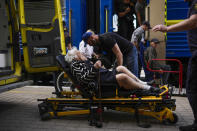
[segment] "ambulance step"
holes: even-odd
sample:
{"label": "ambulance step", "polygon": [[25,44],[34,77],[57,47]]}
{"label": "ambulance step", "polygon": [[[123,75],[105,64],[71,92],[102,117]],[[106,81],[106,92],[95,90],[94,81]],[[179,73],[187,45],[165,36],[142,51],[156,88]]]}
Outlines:
{"label": "ambulance step", "polygon": [[2,80],[6,80],[19,77],[20,76],[12,75],[11,76],[7,76],[3,77],[0,78],[0,82]]}
{"label": "ambulance step", "polygon": [[29,81],[24,81],[10,84],[2,86],[0,86],[0,93],[11,90],[12,89],[19,88],[24,86],[31,85],[33,84],[33,80],[27,80]]}

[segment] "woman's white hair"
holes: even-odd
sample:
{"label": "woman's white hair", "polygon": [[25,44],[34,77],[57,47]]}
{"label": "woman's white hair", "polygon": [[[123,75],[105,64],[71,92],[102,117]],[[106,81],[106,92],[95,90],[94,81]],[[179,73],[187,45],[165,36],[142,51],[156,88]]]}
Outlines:
{"label": "woman's white hair", "polygon": [[72,61],[76,56],[77,51],[78,51],[76,47],[73,47],[70,51],[69,49],[65,57],[65,61],[69,63],[73,62]]}

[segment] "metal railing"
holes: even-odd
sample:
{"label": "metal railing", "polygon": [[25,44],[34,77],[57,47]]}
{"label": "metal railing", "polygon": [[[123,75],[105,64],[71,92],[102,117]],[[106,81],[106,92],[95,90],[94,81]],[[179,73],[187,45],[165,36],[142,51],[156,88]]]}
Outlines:
{"label": "metal railing", "polygon": [[148,71],[155,72],[159,72],[160,73],[164,72],[177,73],[179,74],[179,94],[180,94],[182,90],[182,86],[183,82],[182,79],[183,81],[183,66],[181,61],[177,59],[152,59],[152,61],[173,61],[178,63],[179,65],[179,70],[175,71],[165,71],[157,70],[153,70],[149,67],[150,63],[150,62],[147,63],[147,67]]}

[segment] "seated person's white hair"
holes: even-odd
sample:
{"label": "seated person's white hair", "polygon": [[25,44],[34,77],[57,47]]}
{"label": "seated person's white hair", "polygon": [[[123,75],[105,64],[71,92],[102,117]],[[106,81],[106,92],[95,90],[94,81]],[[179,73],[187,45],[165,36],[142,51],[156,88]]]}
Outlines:
{"label": "seated person's white hair", "polygon": [[69,63],[73,62],[72,61],[76,56],[77,51],[78,51],[76,47],[73,47],[70,51],[69,49],[65,57],[65,61]]}

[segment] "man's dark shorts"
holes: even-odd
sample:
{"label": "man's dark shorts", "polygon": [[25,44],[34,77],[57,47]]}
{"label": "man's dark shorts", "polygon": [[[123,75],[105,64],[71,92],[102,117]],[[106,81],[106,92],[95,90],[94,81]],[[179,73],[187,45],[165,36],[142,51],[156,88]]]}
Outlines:
{"label": "man's dark shorts", "polygon": [[100,75],[100,82],[103,84],[118,84],[117,80],[116,79],[116,70],[108,71],[110,70],[104,69],[99,69]]}

